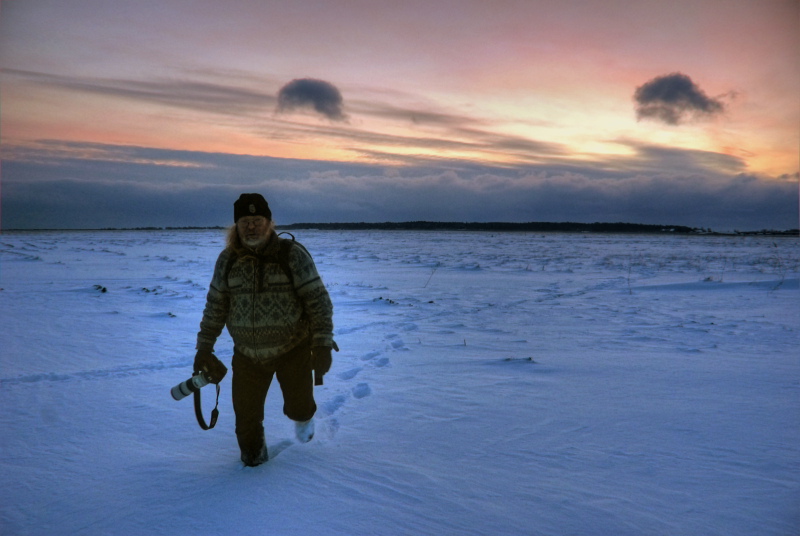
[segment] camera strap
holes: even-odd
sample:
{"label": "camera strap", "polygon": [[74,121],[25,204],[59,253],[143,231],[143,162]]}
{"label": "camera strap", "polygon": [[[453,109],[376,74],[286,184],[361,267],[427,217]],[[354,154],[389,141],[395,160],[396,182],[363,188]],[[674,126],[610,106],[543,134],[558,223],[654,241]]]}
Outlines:
{"label": "camera strap", "polygon": [[202,411],[200,388],[194,392],[194,402],[195,412],[198,423],[203,430],[213,429],[216,424],[219,415],[218,404],[220,392],[220,387],[218,383],[216,385],[216,399],[215,406],[211,413],[211,417],[210,424],[206,424]]}

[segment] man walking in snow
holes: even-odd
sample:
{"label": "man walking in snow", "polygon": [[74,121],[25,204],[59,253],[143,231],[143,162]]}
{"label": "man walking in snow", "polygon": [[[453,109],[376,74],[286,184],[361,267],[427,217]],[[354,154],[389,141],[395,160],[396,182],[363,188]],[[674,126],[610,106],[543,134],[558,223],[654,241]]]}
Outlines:
{"label": "man walking in snow", "polygon": [[234,204],[234,225],[228,232],[227,245],[217,260],[198,334],[194,369],[205,373],[214,384],[220,382],[228,370],[213,352],[216,341],[225,325],[234,342],[232,392],[236,423],[236,433],[241,452],[241,460],[247,466],[256,466],[268,460],[263,424],[266,397],[273,377],[277,377],[284,399],[284,413],[294,421],[298,440],[305,443],[313,437],[316,406],[313,393],[312,369],[320,382],[322,377],[331,368],[333,342],[332,303],[310,255],[300,244],[277,236],[268,202],[259,194],[242,194]]}

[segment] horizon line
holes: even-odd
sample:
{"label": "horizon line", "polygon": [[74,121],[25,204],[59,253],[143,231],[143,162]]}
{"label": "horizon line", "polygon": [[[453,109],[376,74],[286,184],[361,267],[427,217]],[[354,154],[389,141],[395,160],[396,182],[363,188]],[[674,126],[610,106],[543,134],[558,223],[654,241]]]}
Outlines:
{"label": "horizon line", "polygon": [[[738,230],[718,232],[709,228],[680,225],[631,223],[627,222],[595,222],[591,223],[569,222],[472,222],[411,220],[399,222],[303,222],[280,225],[276,225],[276,229],[354,230],[415,230],[444,231],[547,232],[671,233],[680,234],[747,235],[769,235],[800,236],[800,229],[765,229],[744,231]],[[69,231],[199,230],[226,229],[230,225],[210,225],[208,226],[144,226],[122,227],[70,228],[16,228],[4,229],[0,227],[0,235],[4,232]]]}

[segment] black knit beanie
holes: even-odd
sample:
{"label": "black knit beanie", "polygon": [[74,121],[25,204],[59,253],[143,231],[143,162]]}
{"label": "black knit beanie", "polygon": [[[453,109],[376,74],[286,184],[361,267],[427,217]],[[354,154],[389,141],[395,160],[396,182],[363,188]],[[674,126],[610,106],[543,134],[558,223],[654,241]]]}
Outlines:
{"label": "black knit beanie", "polygon": [[263,196],[257,193],[245,193],[240,196],[238,200],[234,203],[234,222],[238,222],[241,217],[248,216],[263,216],[268,220],[272,219],[271,211],[267,202]]}

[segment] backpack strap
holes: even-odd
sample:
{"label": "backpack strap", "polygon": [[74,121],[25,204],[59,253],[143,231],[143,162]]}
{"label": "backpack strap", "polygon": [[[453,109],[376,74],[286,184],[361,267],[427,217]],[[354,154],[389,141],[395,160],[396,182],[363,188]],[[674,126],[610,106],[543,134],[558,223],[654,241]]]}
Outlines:
{"label": "backpack strap", "polygon": [[291,237],[291,239],[281,239],[278,256],[278,262],[290,282],[294,290],[294,275],[289,264],[289,257],[291,249],[295,246],[300,247],[309,257],[311,256],[307,249],[299,242],[295,239],[294,235],[288,232],[283,232],[278,234],[279,239],[283,235],[287,235]]}
{"label": "backpack strap", "polygon": [[302,249],[310,257],[311,255],[307,249],[300,242],[296,241],[294,235],[285,231],[278,234],[279,238],[283,235],[287,235],[291,237],[291,241],[288,239],[284,239],[284,241],[291,244],[287,248],[287,261],[288,259],[288,252],[291,248],[292,245],[296,245]]}
{"label": "backpack strap", "polygon": [[292,287],[294,290],[294,275],[289,264],[289,258],[290,252],[296,242],[294,236],[289,233],[280,233],[279,238],[283,234],[288,234],[291,236],[291,240],[287,239],[281,239],[279,245],[279,249],[277,257],[277,260],[282,270],[289,280]]}
{"label": "backpack strap", "polygon": [[231,271],[234,264],[239,257],[236,253],[232,252],[227,260],[223,271],[223,275],[222,280],[227,282]]}

